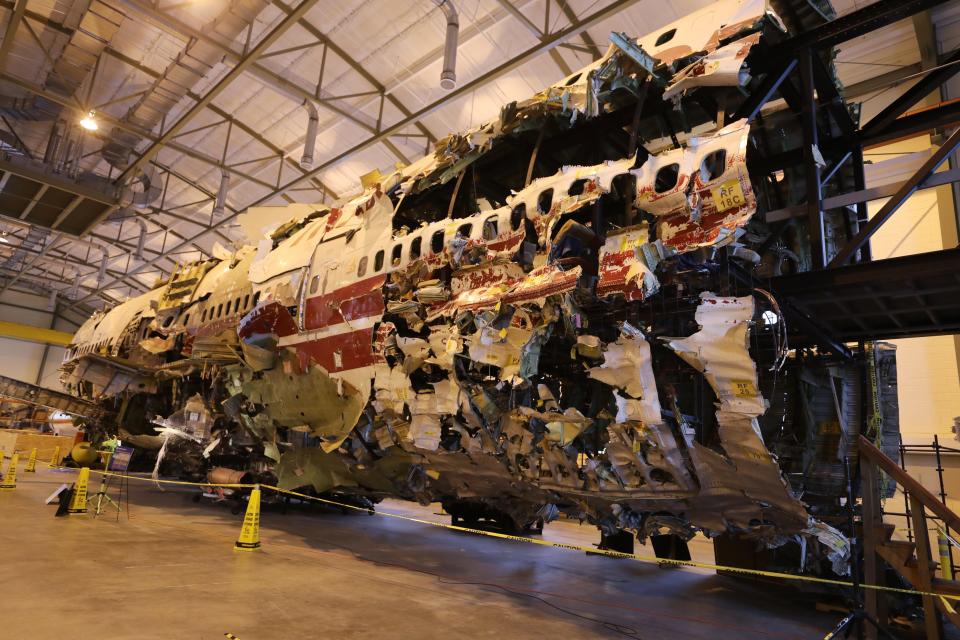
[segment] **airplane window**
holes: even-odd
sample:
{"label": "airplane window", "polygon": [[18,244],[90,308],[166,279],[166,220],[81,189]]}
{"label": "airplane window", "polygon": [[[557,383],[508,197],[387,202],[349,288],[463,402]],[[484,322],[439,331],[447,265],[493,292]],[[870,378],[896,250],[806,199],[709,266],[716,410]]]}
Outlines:
{"label": "airplane window", "polygon": [[459,234],[460,233],[463,238],[470,238],[472,231],[472,224],[469,223],[461,225],[458,229]]}
{"label": "airplane window", "polygon": [[233,308],[234,314],[238,312],[240,308],[240,304],[241,298],[237,297],[234,302],[234,306]]}
{"label": "airplane window", "polygon": [[246,294],[244,298],[243,307],[245,310],[249,308],[249,304],[250,294]]}
{"label": "airplane window", "polygon": [[493,215],[486,219],[483,226],[483,239],[489,241],[496,239],[498,235],[497,220],[497,216]]}
{"label": "airplane window", "polygon": [[572,76],[566,81],[565,86],[570,86],[574,84],[580,79],[582,74],[579,73],[573,76]]}
{"label": "airplane window", "polygon": [[217,318],[219,318],[222,316],[223,308],[223,304],[221,303],[217,308]]}
{"label": "airplane window", "polygon": [[383,267],[385,254],[385,250],[380,250],[375,254],[374,265],[374,271],[379,272]]}
{"label": "airplane window", "polygon": [[677,184],[679,176],[679,164],[673,163],[659,169],[656,175],[654,189],[656,193],[664,193],[669,191],[674,188]]}
{"label": "airplane window", "polygon": [[164,328],[165,328],[169,327],[172,323],[175,317],[171,315],[166,318],[165,319],[163,323]]}
{"label": "airplane window", "polygon": [[700,178],[701,182],[706,183],[717,179],[723,174],[725,167],[726,153],[726,149],[719,149],[705,156],[701,164],[700,173]]}
{"label": "airplane window", "polygon": [[260,292],[259,291],[255,293],[253,300],[253,305],[256,306],[259,300],[260,296]]}
{"label": "airplane window", "polygon": [[414,260],[420,257],[421,251],[422,238],[418,236],[419,237],[414,238],[410,245],[409,258],[410,260]]}
{"label": "airplane window", "polygon": [[654,46],[657,47],[662,45],[672,40],[677,31],[676,27],[661,34],[657,39]]}
{"label": "airplane window", "polygon": [[391,265],[395,267],[400,265],[401,259],[402,244],[396,244],[393,248],[391,255]]}
{"label": "airplane window", "polygon": [[365,275],[367,267],[368,261],[367,255],[360,259],[358,267],[357,276],[362,277]]}
{"label": "airplane window", "polygon": [[553,195],[553,188],[547,189],[540,193],[538,200],[538,211],[542,214],[549,213],[552,205]]}
{"label": "airplane window", "polygon": [[431,245],[430,243],[431,253],[438,254],[442,252],[444,247],[444,230],[439,230],[434,232],[431,238]]}
{"label": "airplane window", "polygon": [[204,309],[202,313],[201,320],[201,322],[205,322],[207,318],[207,309]]}
{"label": "airplane window", "polygon": [[190,314],[186,314],[184,318],[184,324],[185,326],[189,324]]}
{"label": "airplane window", "polygon": [[525,203],[520,203],[512,209],[510,220],[511,228],[515,231],[519,229],[525,216]]}
{"label": "airplane window", "polygon": [[[320,277],[321,276],[317,275],[312,278],[309,290],[310,294],[316,293],[319,287]],[[256,304],[256,299],[255,302]]]}

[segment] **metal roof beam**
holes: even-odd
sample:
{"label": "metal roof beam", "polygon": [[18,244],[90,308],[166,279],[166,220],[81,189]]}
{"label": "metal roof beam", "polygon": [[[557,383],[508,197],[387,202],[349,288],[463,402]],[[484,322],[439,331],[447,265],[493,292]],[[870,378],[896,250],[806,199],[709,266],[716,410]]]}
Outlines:
{"label": "metal roof beam", "polygon": [[157,139],[130,165],[114,180],[118,184],[123,184],[141,168],[165,145],[198,114],[203,110],[225,89],[255,63],[256,59],[279,39],[285,33],[298,22],[305,13],[316,4],[317,0],[302,0],[301,3],[251,49],[237,61],[234,67],[211,88],[205,92],[203,96]]}
{"label": "metal roof beam", "polygon": [[26,10],[27,0],[18,0],[13,8],[11,16],[6,27],[2,43],[0,46],[0,68],[2,68],[11,49],[15,38],[16,33],[23,18]]}
{"label": "metal roof beam", "polygon": [[[395,134],[411,123],[476,89],[480,85],[502,76],[571,38],[576,36],[598,23],[636,4],[640,0],[619,0],[592,13],[553,35],[515,57],[508,60],[413,114],[312,170],[243,208],[261,205],[289,189],[320,173],[324,169],[350,155],[367,148],[381,139]],[[157,259],[151,259],[131,270],[130,275],[151,267]],[[193,241],[211,232],[207,229],[193,236],[188,241]],[[221,224],[231,221],[239,212],[236,211],[222,220]],[[183,243],[179,246],[172,247],[171,251],[177,251]],[[116,282],[110,282],[107,287],[115,286]],[[77,302],[88,300],[89,296]]]}
{"label": "metal roof beam", "polygon": [[312,176],[316,175],[345,158],[368,148],[382,139],[400,132],[403,128],[436,111],[451,102],[475,90],[479,87],[510,72],[554,48],[566,40],[576,36],[598,23],[636,4],[640,0],[617,0],[609,5],[590,14],[579,21],[549,36],[532,47],[463,85],[434,102],[367,139],[321,164],[299,178],[294,179],[247,206],[260,206]]}

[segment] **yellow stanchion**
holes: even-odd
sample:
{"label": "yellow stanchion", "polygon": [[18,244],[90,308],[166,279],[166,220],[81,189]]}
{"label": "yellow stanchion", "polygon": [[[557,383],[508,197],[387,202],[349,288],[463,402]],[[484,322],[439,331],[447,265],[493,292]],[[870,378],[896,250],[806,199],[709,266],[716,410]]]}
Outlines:
{"label": "yellow stanchion", "polygon": [[244,551],[253,551],[260,549],[259,523],[260,519],[260,489],[258,484],[251,492],[248,503],[240,535],[235,544],[235,550]]}
{"label": "yellow stanchion", "polygon": [[11,458],[7,472],[2,481],[0,481],[0,490],[11,490],[15,489],[16,485],[17,465],[19,461],[19,454],[15,452]]}
{"label": "yellow stanchion", "polygon": [[87,511],[87,490],[89,479],[90,469],[86,467],[81,468],[76,482],[72,499],[68,509],[68,514],[85,514]]}
{"label": "yellow stanchion", "polygon": [[938,528],[938,542],[940,561],[940,568],[943,577],[949,580],[953,580],[951,569],[949,543],[945,531],[942,529]]}
{"label": "yellow stanchion", "polygon": [[28,460],[24,470],[24,472],[32,473],[36,473],[37,452],[37,448],[33,448],[28,458]]}
{"label": "yellow stanchion", "polygon": [[59,457],[61,448],[58,444],[54,450],[54,452],[48,465],[54,466],[59,464]]}

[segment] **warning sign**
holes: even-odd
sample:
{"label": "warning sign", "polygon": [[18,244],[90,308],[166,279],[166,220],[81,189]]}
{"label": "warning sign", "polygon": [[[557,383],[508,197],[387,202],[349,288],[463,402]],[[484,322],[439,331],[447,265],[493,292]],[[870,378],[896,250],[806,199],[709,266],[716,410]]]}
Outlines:
{"label": "warning sign", "polygon": [[722,212],[727,210],[744,206],[746,203],[742,188],[739,180],[735,179],[723,183],[718,187],[711,190],[713,199],[718,212]]}

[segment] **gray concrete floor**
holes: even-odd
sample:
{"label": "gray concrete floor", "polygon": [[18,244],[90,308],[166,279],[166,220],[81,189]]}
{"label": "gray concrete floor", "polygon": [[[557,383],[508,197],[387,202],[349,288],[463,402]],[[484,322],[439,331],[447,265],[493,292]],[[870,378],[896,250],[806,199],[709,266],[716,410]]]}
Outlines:
{"label": "gray concrete floor", "polygon": [[[55,507],[42,502],[61,482],[72,483],[75,473],[46,470],[39,464],[37,475],[20,473],[17,490],[0,494],[0,639],[221,639],[230,632],[242,640],[304,638],[563,638],[632,637],[646,640],[679,638],[796,639],[823,637],[839,616],[815,611],[811,601],[790,590],[755,586],[705,571],[663,570],[653,565],[476,536],[383,517],[264,507],[260,552],[242,553],[233,550],[242,515],[232,515],[227,505],[192,501],[193,490],[178,489],[161,492],[149,483],[131,482],[129,513],[54,518]],[[594,528],[563,520],[546,526],[545,538],[589,546],[598,539]],[[437,509],[388,500],[377,508],[447,522]],[[693,544],[694,559],[713,560],[708,541]],[[638,547],[637,552],[652,555],[650,548]]]}

